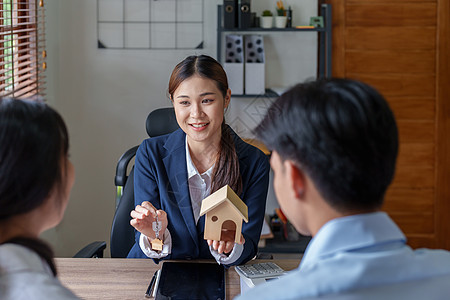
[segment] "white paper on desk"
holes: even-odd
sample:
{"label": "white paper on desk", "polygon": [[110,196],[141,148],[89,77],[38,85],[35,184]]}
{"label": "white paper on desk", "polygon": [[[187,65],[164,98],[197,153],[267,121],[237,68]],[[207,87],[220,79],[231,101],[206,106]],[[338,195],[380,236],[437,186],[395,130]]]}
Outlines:
{"label": "white paper on desk", "polygon": [[240,276],[240,280],[241,294],[256,286],[257,285],[264,283],[271,279],[275,279],[279,277],[258,278],[251,279],[244,276]]}

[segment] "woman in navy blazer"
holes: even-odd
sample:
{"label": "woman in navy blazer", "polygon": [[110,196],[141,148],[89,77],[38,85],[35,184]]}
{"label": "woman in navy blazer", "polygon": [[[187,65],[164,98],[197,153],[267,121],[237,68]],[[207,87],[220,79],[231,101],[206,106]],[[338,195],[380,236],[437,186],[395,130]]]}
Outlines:
{"label": "woman in navy blazer", "polygon": [[[213,258],[225,265],[233,265],[245,263],[255,256],[263,222],[268,185],[270,168],[267,157],[258,149],[244,142],[224,121],[224,112],[230,103],[231,94],[225,73],[221,65],[210,56],[189,56],[176,66],[170,78],[168,91],[174,107],[179,129],[170,134],[145,140],[140,146],[136,154],[134,179],[136,208],[131,213],[131,224],[136,230],[136,242],[129,253],[128,258],[179,259]],[[248,207],[248,222],[242,225],[242,241],[237,244],[230,240],[218,241],[205,241],[203,237],[204,223],[204,216],[198,216],[202,199],[227,184],[238,194]],[[163,251],[152,250],[151,244],[157,238],[164,241]],[[152,225],[157,221],[161,222],[157,237]]]}

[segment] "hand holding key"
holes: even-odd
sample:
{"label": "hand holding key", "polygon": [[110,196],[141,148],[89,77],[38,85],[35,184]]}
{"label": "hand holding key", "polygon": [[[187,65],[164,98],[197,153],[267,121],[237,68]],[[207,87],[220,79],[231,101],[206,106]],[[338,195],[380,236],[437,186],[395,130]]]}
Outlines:
{"label": "hand holding key", "polygon": [[[132,219],[130,223],[135,229],[143,234],[148,237],[150,242],[158,238],[163,241],[163,236],[168,224],[167,216],[166,212],[162,210],[157,210],[149,201],[144,201],[141,205],[137,205],[133,211],[131,211],[131,215]],[[154,227],[160,230],[154,230]],[[157,236],[156,231],[158,234]]]}

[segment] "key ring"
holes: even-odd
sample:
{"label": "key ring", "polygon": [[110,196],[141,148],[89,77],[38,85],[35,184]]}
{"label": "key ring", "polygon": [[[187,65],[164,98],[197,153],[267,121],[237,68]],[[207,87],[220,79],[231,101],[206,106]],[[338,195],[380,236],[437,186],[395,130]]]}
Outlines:
{"label": "key ring", "polygon": [[161,230],[162,226],[162,222],[160,221],[158,221],[158,217],[156,214],[156,222],[155,220],[152,224],[152,228],[155,233],[156,237],[157,240],[159,237],[159,231]]}
{"label": "key ring", "polygon": [[163,242],[159,237],[159,233],[162,227],[162,222],[158,220],[158,216],[156,213],[156,217],[155,220],[152,224],[152,228],[155,233],[156,238],[155,239],[151,241],[151,246],[152,250],[157,251],[162,251],[163,243]]}

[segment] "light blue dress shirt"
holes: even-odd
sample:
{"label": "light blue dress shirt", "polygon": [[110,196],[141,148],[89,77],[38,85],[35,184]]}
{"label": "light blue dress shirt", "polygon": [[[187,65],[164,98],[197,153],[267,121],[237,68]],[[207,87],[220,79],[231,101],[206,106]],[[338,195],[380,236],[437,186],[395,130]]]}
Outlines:
{"label": "light blue dress shirt", "polygon": [[52,273],[47,263],[33,251],[25,247],[15,244],[8,243],[0,245],[0,300],[20,300],[24,299],[41,300],[75,300],[79,298],[66,288],[61,283]]}
{"label": "light blue dress shirt", "polygon": [[406,239],[401,231],[385,212],[355,215],[334,219],[325,224],[311,241],[306,250],[299,267],[276,280],[259,285],[240,296],[239,299],[313,299],[317,297],[321,299],[450,299],[450,252],[442,250],[419,249],[414,251],[406,244]]}

